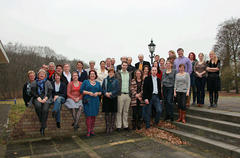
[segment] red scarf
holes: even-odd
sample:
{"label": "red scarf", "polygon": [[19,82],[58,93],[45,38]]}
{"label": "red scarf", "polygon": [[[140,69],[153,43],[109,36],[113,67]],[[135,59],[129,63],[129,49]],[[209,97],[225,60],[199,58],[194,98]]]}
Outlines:
{"label": "red scarf", "polygon": [[55,70],[48,70],[49,76],[49,80],[55,72]]}

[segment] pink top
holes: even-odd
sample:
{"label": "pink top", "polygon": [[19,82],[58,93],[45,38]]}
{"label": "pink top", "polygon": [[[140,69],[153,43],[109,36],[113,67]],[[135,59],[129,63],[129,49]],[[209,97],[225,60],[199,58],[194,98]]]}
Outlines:
{"label": "pink top", "polygon": [[67,95],[68,97],[73,99],[77,97],[80,97],[80,101],[82,98],[82,93],[81,95],[80,90],[82,83],[82,82],[77,81],[79,82],[79,86],[77,87],[74,86],[73,81],[72,81],[68,84],[67,89]]}

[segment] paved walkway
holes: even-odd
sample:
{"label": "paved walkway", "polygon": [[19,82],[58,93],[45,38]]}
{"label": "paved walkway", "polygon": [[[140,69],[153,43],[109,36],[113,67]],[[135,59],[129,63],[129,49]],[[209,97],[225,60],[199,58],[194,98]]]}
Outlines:
{"label": "paved walkway", "polygon": [[[218,105],[216,109],[221,110],[229,111],[234,112],[240,112],[240,97],[234,96],[235,97],[225,96],[220,96],[219,98]],[[209,102],[209,100],[207,96],[206,96],[205,100],[205,104],[204,107],[207,108],[208,108]]]}
{"label": "paved walkway", "polygon": [[103,133],[99,134],[96,136],[90,138],[86,138],[83,136],[76,136],[65,138],[64,137],[54,138],[53,139],[49,138],[38,140],[30,140],[23,142],[16,142],[13,144],[8,144],[6,153],[5,157],[10,158],[18,157],[22,157],[29,158],[27,157],[52,158],[74,158],[78,157],[85,158],[177,158],[200,158],[205,157],[186,150],[184,149],[189,147],[177,147],[168,143],[161,142],[157,142],[149,138],[140,136],[134,132],[126,132],[124,131],[119,133],[115,131],[111,136],[107,136]]}
{"label": "paved walkway", "polygon": [[10,109],[10,105],[4,104],[0,104],[0,135],[1,137],[2,131],[7,124],[8,113]]}

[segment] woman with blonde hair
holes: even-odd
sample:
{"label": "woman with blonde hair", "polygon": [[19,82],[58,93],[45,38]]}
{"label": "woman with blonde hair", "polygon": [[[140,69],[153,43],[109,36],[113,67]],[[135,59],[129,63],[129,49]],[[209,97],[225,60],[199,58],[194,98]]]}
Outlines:
{"label": "woman with blonde hair", "polygon": [[209,107],[215,107],[217,106],[218,98],[218,91],[222,90],[221,89],[221,83],[219,75],[220,67],[220,61],[214,51],[211,51],[209,54],[210,60],[205,64],[207,64],[207,68],[206,69],[208,73],[207,82],[207,88],[209,92],[209,97],[210,103]]}
{"label": "woman with blonde hair", "polygon": [[197,103],[198,107],[202,107],[200,106],[204,105],[205,91],[206,75],[206,68],[207,66],[205,61],[204,60],[204,55],[203,53],[199,53],[198,57],[199,59],[200,60],[196,62],[194,66],[194,72],[195,72],[194,74],[196,78],[195,77],[195,82],[197,89]]}
{"label": "woman with blonde hair", "polygon": [[31,83],[31,94],[33,97],[33,103],[41,125],[40,132],[40,133],[43,137],[45,134],[44,132],[47,125],[48,113],[50,105],[51,104],[53,100],[52,96],[52,92],[53,88],[51,83],[48,79],[47,81],[46,75],[47,75],[45,70],[41,69],[38,71],[37,78],[37,79]]}

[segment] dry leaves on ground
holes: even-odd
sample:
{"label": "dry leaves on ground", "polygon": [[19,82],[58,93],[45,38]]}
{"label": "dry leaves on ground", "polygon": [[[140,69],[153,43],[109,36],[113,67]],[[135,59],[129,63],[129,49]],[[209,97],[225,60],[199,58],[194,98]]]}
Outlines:
{"label": "dry leaves on ground", "polygon": [[[178,145],[185,145],[188,143],[185,141],[183,141],[178,137],[169,132],[166,131],[158,128],[156,127],[152,127],[148,129],[146,129],[144,128],[140,130],[136,130],[136,132],[142,135],[159,140],[165,140],[171,143],[171,144]],[[176,126],[173,125],[169,122],[160,122],[158,126],[164,128],[176,129]]]}

